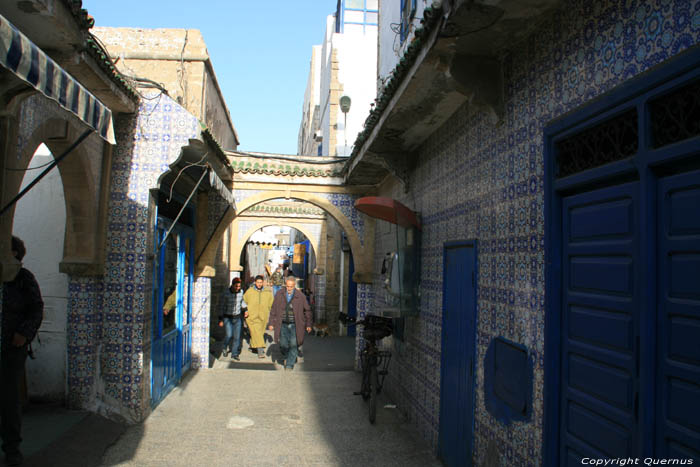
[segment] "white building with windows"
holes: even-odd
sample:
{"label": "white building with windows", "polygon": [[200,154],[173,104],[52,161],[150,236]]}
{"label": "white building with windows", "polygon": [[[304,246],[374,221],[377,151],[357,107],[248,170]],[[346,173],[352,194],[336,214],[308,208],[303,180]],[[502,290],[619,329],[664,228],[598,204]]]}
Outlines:
{"label": "white building with windows", "polygon": [[[335,14],[327,16],[326,31],[322,44],[313,47],[308,80],[304,100],[298,143],[298,154],[338,157],[350,156],[352,145],[361,129],[376,96],[377,58],[377,38],[379,19],[379,0],[338,0]],[[348,113],[341,112],[340,99],[344,95],[352,100]]]}

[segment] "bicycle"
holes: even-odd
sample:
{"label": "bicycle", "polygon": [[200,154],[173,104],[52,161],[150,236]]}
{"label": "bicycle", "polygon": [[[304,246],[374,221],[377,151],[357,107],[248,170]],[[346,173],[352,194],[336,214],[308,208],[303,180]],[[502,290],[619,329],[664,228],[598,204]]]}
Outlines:
{"label": "bicycle", "polygon": [[347,325],[359,325],[364,327],[364,338],[366,343],[360,357],[362,368],[362,380],[360,392],[354,392],[354,395],[361,395],[365,401],[369,401],[369,422],[374,425],[376,418],[376,408],[378,396],[381,392],[385,379],[388,374],[388,368],[391,357],[391,352],[387,350],[381,350],[377,348],[376,342],[393,333],[392,319],[373,315],[367,315],[364,320],[355,322],[346,316],[342,317]]}

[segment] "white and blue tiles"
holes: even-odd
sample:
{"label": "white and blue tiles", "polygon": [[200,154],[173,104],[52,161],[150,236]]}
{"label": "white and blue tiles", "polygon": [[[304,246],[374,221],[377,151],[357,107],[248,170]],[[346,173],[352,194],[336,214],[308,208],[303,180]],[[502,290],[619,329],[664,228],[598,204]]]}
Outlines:
{"label": "white and blue tiles", "polygon": [[[422,291],[420,316],[408,320],[405,341],[396,345],[389,376],[389,391],[428,441],[438,446],[440,381],[439,375],[442,326],[442,248],[446,241],[478,239],[477,372],[474,443],[475,466],[484,464],[488,441],[495,440],[500,448],[502,465],[541,465],[543,433],[544,325],[545,306],[544,255],[544,196],[543,129],[550,121],[700,42],[700,0],[604,1],[567,0],[528,37],[503,56],[506,112],[501,123],[495,126],[486,114],[463,107],[424,143],[419,152],[418,164],[410,179],[411,193],[394,195],[421,213],[423,222],[422,245]],[[526,346],[534,363],[533,420],[502,425],[485,407],[483,360],[491,340],[499,335]],[[373,309],[385,306],[378,279],[374,286]],[[377,226],[375,267],[381,263],[381,226]]]}

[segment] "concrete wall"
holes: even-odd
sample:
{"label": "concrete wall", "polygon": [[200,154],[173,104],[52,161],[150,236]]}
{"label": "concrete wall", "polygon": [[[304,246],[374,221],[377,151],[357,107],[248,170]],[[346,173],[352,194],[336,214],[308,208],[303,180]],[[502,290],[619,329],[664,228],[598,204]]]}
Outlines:
{"label": "concrete wall", "polygon": [[[411,191],[406,195],[396,184],[382,186],[381,195],[395,197],[420,213],[423,221],[422,246],[422,291],[420,316],[408,319],[405,343],[396,344],[387,388],[400,407],[435,448],[438,442],[441,350],[443,244],[449,240],[478,239],[477,359],[474,440],[474,465],[538,465],[542,464],[544,364],[544,330],[545,302],[543,128],[553,120],[700,41],[700,28],[697,21],[700,2],[644,2],[632,7],[618,1],[582,2],[571,0],[546,19],[532,35],[512,48],[503,58],[506,112],[499,124],[494,124],[488,114],[462,107],[422,145],[418,153],[418,165],[410,177]],[[497,335],[525,345],[534,366],[532,419],[504,425],[486,410],[484,395],[484,358],[487,347]],[[375,271],[390,235],[378,224],[375,233]],[[371,308],[387,306],[376,276]],[[383,34],[389,44],[394,39]]]}
{"label": "concrete wall", "polygon": [[91,30],[104,44],[120,71],[126,75],[151,79],[163,85],[171,97],[208,126],[219,143],[225,149],[236,149],[237,137],[225,102],[217,83],[215,74],[201,32],[194,29],[151,29],[96,27]]}
{"label": "concrete wall", "polygon": [[[21,199],[17,204],[12,233],[24,241],[28,252],[23,261],[24,266],[33,273],[39,284],[44,302],[44,317],[38,334],[38,338],[32,345],[36,359],[29,359],[26,364],[28,395],[32,400],[63,401],[65,397],[66,377],[68,275],[59,272],[59,264],[63,258],[64,237],[61,233],[64,229],[66,219],[65,200],[61,178],[56,168]],[[30,164],[30,168],[42,166],[52,161],[53,157],[46,146],[42,145],[38,149]],[[37,175],[37,169],[26,173],[22,185],[22,189]]]}
{"label": "concrete wall", "polygon": [[314,138],[320,116],[320,87],[319,83],[321,66],[321,55],[322,49],[320,45],[316,45],[312,47],[312,53],[302,109],[302,118],[299,131],[297,155],[318,155],[318,148],[319,144]]}

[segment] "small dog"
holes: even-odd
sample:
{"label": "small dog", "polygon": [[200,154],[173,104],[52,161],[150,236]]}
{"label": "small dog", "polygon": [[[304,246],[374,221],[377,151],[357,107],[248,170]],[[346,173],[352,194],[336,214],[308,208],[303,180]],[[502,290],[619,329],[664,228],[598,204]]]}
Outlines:
{"label": "small dog", "polygon": [[315,335],[318,336],[329,337],[330,333],[328,324],[323,323],[313,324],[313,330]]}

